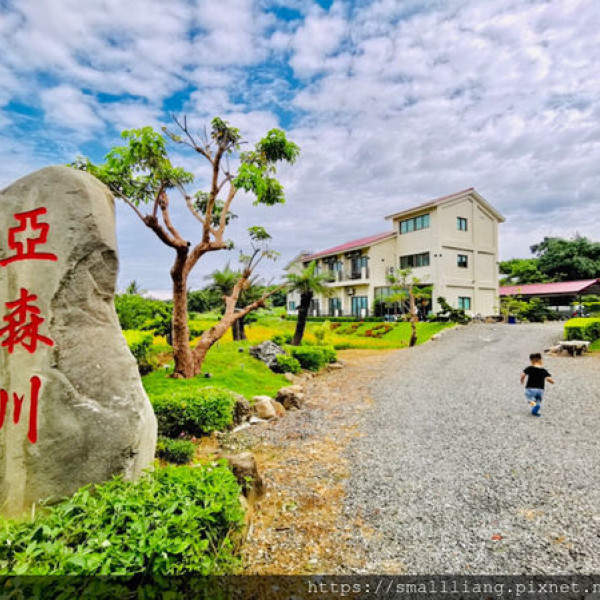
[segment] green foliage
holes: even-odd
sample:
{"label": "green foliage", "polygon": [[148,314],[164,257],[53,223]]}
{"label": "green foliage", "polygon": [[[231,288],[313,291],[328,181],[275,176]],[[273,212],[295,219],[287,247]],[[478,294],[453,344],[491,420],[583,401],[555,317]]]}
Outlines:
{"label": "green foliage", "polygon": [[280,346],[291,343],[293,337],[291,333],[280,333],[282,334],[277,334],[271,338],[271,341]]}
{"label": "green foliage", "polygon": [[576,236],[572,239],[566,239],[551,237],[545,237],[543,241],[532,246],[531,251],[538,256],[539,271],[548,277],[557,281],[566,280],[575,280],[596,278],[600,276],[600,243],[592,241],[585,237]]}
{"label": "green foliage", "polygon": [[[309,322],[324,322],[328,321],[334,323],[346,323],[369,322],[384,322],[384,317],[340,317],[318,316],[308,316],[306,320]],[[290,321],[297,321],[297,315],[293,315],[285,314],[285,320]]]}
{"label": "green foliage", "polygon": [[156,196],[161,189],[166,189],[192,182],[194,178],[192,174],[179,167],[174,167],[168,157],[165,138],[149,126],[144,128],[122,131],[122,138],[128,142],[125,146],[114,147],[106,156],[104,164],[95,165],[88,159],[79,158],[71,166],[89,172],[105,184],[115,195],[127,199],[136,205],[154,202]]}
{"label": "green foliage", "polygon": [[276,358],[279,369],[278,370],[283,373],[288,373],[297,374],[301,373],[302,369],[300,362],[292,356],[281,354],[276,356]]}
{"label": "green foliage", "polygon": [[276,163],[284,161],[292,165],[299,153],[299,147],[287,139],[284,131],[277,129],[273,129],[256,145],[253,151],[241,153],[241,164],[234,182],[235,187],[253,193],[256,199],[254,205],[263,204],[269,206],[285,202],[283,188],[279,182],[269,175],[274,174]]}
{"label": "green foliage", "polygon": [[581,340],[594,341],[600,338],[600,318],[575,318],[567,321],[564,326],[565,338],[567,340]]}
{"label": "green foliage", "polygon": [[470,322],[471,318],[465,313],[464,309],[458,309],[453,307],[442,297],[438,297],[437,301],[441,308],[441,310],[436,313],[439,320],[447,320],[454,323],[465,324]]}
{"label": "green foliage", "polygon": [[539,259],[535,258],[517,258],[500,262],[500,273],[506,276],[500,281],[501,285],[514,285],[547,282],[550,278],[539,270]]}
{"label": "green foliage", "polygon": [[553,318],[556,313],[541,299],[537,298],[533,298],[527,302],[524,302],[522,308],[517,312],[517,316],[522,319],[531,322],[544,322]]}
{"label": "green foliage", "polygon": [[143,375],[148,373],[156,368],[156,364],[154,363],[150,352],[153,344],[153,337],[152,333],[133,330],[124,330],[123,334],[130,350],[137,362],[139,371]]}
{"label": "green foliage", "polygon": [[121,294],[115,296],[115,307],[121,328],[125,330],[133,330],[154,331],[159,335],[166,335],[169,330],[172,316],[172,306],[165,302],[158,300],[144,298],[138,295],[132,294]]}
{"label": "green foliage", "polygon": [[0,574],[55,575],[97,575],[168,574],[196,573],[202,575],[230,573],[239,565],[231,535],[240,531],[243,524],[243,512],[239,500],[240,489],[234,476],[223,463],[217,466],[171,467],[155,470],[135,482],[127,482],[117,478],[97,486],[82,488],[72,497],[38,515],[33,522],[5,522],[0,531]]}
{"label": "green foliage", "polygon": [[209,387],[193,390],[182,388],[173,387],[160,394],[153,394],[150,398],[158,423],[159,433],[167,437],[175,438],[181,435],[201,436],[225,429],[230,426],[233,420],[233,410],[236,400],[232,392],[224,389]]}
{"label": "green foliage", "polygon": [[168,462],[176,464],[184,464],[188,463],[194,458],[196,447],[193,441],[184,438],[178,439],[174,439],[162,436],[158,438],[156,448],[156,456]]}
{"label": "green foliage", "polygon": [[586,314],[591,315],[596,315],[600,314],[600,302],[598,301],[591,301],[587,302],[583,302],[583,305],[585,309]]}
{"label": "green foliage", "polygon": [[313,371],[318,371],[327,364],[336,361],[337,355],[333,347],[321,346],[291,346],[287,349],[293,357],[299,362],[302,368]]}

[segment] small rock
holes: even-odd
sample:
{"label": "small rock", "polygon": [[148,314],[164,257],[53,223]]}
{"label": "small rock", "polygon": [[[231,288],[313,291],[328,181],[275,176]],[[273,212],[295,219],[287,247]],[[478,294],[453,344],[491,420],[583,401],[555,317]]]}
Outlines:
{"label": "small rock", "polygon": [[284,378],[291,383],[295,383],[300,379],[293,374],[288,372],[284,374]]}
{"label": "small rock", "polygon": [[255,358],[265,363],[271,370],[276,370],[279,366],[277,360],[277,355],[285,355],[286,353],[280,346],[271,341],[265,341],[258,345],[249,348],[249,353]]}
{"label": "small rock", "polygon": [[304,402],[304,397],[301,386],[290,386],[279,389],[276,400],[283,405],[286,410],[289,410],[293,407],[299,409]]}
{"label": "small rock", "polygon": [[264,495],[265,489],[264,482],[259,474],[254,456],[248,452],[235,455],[222,454],[221,457],[226,459],[236,478],[242,489],[243,495],[251,501]]}
{"label": "small rock", "polygon": [[210,373],[208,372],[204,374],[204,378],[211,378],[214,376]]}
{"label": "small rock", "polygon": [[254,399],[254,411],[257,416],[262,419],[269,420],[274,418],[277,416],[274,408],[272,404],[272,399],[267,396],[256,396]]}
{"label": "small rock", "polygon": [[249,402],[244,396],[240,395],[236,395],[236,403],[234,407],[233,416],[233,421],[234,425],[238,425],[247,420],[251,414],[252,410],[251,406]]}
{"label": "small rock", "polygon": [[336,370],[343,369],[344,367],[344,365],[338,362],[336,362],[328,365],[328,370]]}
{"label": "small rock", "polygon": [[249,422],[245,422],[233,428],[232,433],[235,433],[241,431],[250,427],[250,423]]}
{"label": "small rock", "polygon": [[279,402],[273,399],[271,399],[271,404],[274,410],[277,417],[280,418],[284,416],[285,416],[286,411],[284,406]]}

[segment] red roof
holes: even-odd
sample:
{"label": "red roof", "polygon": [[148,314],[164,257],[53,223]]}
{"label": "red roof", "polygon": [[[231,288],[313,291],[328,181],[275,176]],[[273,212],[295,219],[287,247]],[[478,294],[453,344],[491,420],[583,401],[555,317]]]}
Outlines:
{"label": "red roof", "polygon": [[600,279],[591,279],[589,280],[584,280],[560,282],[508,286],[500,287],[499,292],[500,296],[523,295],[538,295],[555,294],[555,295],[566,294],[564,295],[582,293],[588,288],[600,283]]}
{"label": "red roof", "polygon": [[333,254],[337,254],[361,247],[370,245],[391,236],[395,235],[395,232],[386,232],[354,240],[313,254],[304,258],[303,262],[309,261],[321,257]]}

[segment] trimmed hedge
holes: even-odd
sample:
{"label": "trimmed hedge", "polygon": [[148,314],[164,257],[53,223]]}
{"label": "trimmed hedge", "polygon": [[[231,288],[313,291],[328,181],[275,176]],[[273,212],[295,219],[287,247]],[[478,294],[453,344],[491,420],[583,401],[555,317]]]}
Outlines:
{"label": "trimmed hedge", "polygon": [[[382,317],[339,317],[317,316],[309,316],[306,321],[313,322],[323,322],[327,321],[332,322],[382,322],[386,320]],[[287,314],[284,318],[289,321],[297,321],[298,318],[297,315],[291,315]]]}
{"label": "trimmed hedge", "polygon": [[191,440],[183,439],[173,439],[161,436],[158,439],[156,447],[156,456],[168,462],[176,464],[185,464],[190,462],[194,457],[196,449],[195,445]]}
{"label": "trimmed hedge", "polygon": [[574,318],[566,322],[564,328],[566,340],[582,340],[593,341],[600,338],[600,318]]}
{"label": "trimmed hedge", "polygon": [[236,401],[235,395],[231,391],[219,388],[209,387],[192,389],[183,388],[173,388],[163,394],[151,396],[151,401],[158,423],[159,434],[171,438],[176,438],[183,435],[199,436],[226,429],[233,423],[233,412]]}
{"label": "trimmed hedge", "polygon": [[[45,511],[38,511],[33,521],[0,521],[0,575],[116,575],[153,574],[172,575],[192,573],[203,575],[232,573],[239,565],[232,536],[241,533],[244,515],[239,498],[240,488],[233,474],[223,462],[215,466],[177,467],[171,466],[153,471],[133,483],[118,477],[100,485],[83,487],[71,497]],[[43,597],[80,597],[81,589],[65,593],[64,588],[69,589],[70,579],[63,577],[56,583],[62,593]],[[111,594],[97,597],[118,597]]]}
{"label": "trimmed hedge", "polygon": [[313,371],[318,371],[327,364],[337,361],[337,354],[333,347],[323,346],[298,346],[300,347],[289,346],[288,351],[300,364],[302,368]]}

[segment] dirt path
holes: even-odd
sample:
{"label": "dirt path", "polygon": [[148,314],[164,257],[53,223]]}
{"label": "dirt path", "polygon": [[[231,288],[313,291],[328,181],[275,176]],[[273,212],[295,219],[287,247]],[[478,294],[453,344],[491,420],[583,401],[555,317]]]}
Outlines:
{"label": "dirt path", "polygon": [[345,483],[348,477],[348,462],[343,453],[348,443],[359,435],[357,427],[358,416],[371,405],[368,389],[381,370],[381,365],[391,353],[378,351],[346,351],[338,353],[346,365],[344,369],[323,374],[310,380],[306,385],[307,401],[302,410],[288,413],[284,419],[241,431],[223,442],[226,447],[237,450],[249,448],[254,454],[261,474],[267,486],[267,493],[253,509],[252,522],[247,541],[243,549],[244,572],[250,574],[292,574],[347,572],[345,568],[349,561],[356,562],[354,540],[363,525],[359,519],[344,518]]}

